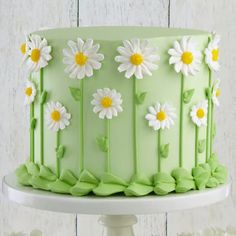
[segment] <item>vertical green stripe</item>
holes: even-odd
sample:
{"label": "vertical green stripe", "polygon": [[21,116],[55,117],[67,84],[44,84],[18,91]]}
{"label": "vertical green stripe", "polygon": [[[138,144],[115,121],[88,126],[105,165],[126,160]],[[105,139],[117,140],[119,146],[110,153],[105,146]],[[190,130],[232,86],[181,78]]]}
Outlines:
{"label": "vertical green stripe", "polygon": [[198,140],[199,132],[199,128],[196,124],[195,127],[195,168],[198,164]]}
{"label": "vertical green stripe", "polygon": [[184,84],[184,79],[185,79],[183,74],[181,74],[181,84],[180,101],[180,112],[179,129],[179,167],[182,167],[183,163],[182,164],[183,160],[182,160],[183,158],[182,153],[183,147],[182,149],[183,145],[183,104],[184,106],[183,101]]}
{"label": "vertical green stripe", "polygon": [[80,103],[80,171],[82,172],[84,168],[84,126],[83,122],[84,118],[83,115],[84,117],[83,110],[83,93],[84,87],[83,83],[84,85],[83,78],[80,82],[80,90],[81,94]]}
{"label": "vertical green stripe", "polygon": [[34,118],[34,103],[32,102],[30,106],[30,159],[33,163],[34,161],[34,127],[31,127],[31,123]]}
{"label": "vertical green stripe", "polygon": [[110,120],[108,119],[106,119],[106,132],[107,142],[108,148],[107,153],[106,168],[106,172],[110,173],[111,169],[110,156]]}
{"label": "vertical green stripe", "polygon": [[161,129],[159,129],[157,135],[157,149],[158,147],[157,154],[157,159],[158,159],[157,161],[158,165],[157,170],[158,168],[158,172],[161,172],[161,149],[160,151],[161,147]]}
{"label": "vertical green stripe", "polygon": [[[43,103],[42,105],[40,101],[40,164],[44,165],[44,114]],[[43,93],[43,68],[41,68],[40,71],[40,95],[44,94]]]}
{"label": "vertical green stripe", "polygon": [[211,103],[211,120],[210,135],[210,157],[212,155],[213,141],[213,122],[214,124],[213,119],[214,105],[215,104]]}
{"label": "vertical green stripe", "polygon": [[133,80],[133,144],[134,160],[134,168],[135,174],[138,174],[139,170],[138,156],[137,149],[137,119],[136,115],[137,111],[136,102],[136,79],[134,75]]}
{"label": "vertical green stripe", "polygon": [[[211,98],[212,95],[210,94],[208,94],[208,106],[207,121],[207,125],[206,142],[206,163],[209,157],[209,149],[210,135],[210,131],[211,127],[210,126],[211,106],[212,105]],[[208,89],[209,89],[208,92],[211,91],[212,77],[211,69],[209,67],[209,72]]]}
{"label": "vertical green stripe", "polygon": [[[59,179],[60,175],[60,160],[61,159],[57,158],[57,152],[56,153],[56,172]],[[56,134],[56,150],[58,150],[58,149],[60,145],[60,129],[59,129]]]}

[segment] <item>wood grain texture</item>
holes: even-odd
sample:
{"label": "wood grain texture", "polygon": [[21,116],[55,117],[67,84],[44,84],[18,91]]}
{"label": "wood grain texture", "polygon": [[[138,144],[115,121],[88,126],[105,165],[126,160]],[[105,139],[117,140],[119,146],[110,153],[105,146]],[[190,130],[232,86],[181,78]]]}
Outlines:
{"label": "wood grain texture", "polygon": [[[235,18],[236,4],[235,0],[221,1],[193,0],[171,0],[170,5],[170,27],[195,28],[204,29],[210,31],[215,31],[222,36],[222,40],[220,49],[222,66],[221,71],[214,77],[219,77],[222,82],[222,96],[220,97],[221,105],[216,110],[217,135],[215,145],[215,149],[219,156],[220,161],[228,166],[232,177],[234,181],[234,190],[236,177],[235,173],[236,167],[235,157],[236,149],[236,129],[235,122],[236,112],[235,108],[236,100],[236,96],[235,92],[236,86],[234,76],[236,73],[236,69],[235,65],[236,61],[236,46],[235,42],[236,34]],[[211,227],[220,227],[224,228],[228,225],[235,225],[236,209],[235,204],[236,196],[236,192],[233,190],[233,199],[207,208],[168,214],[168,236],[174,236],[179,232],[190,232],[197,231],[202,228]]]}
{"label": "wood grain texture", "polygon": [[[0,179],[6,174],[12,171],[21,163],[25,160],[28,154],[28,116],[25,108],[23,104],[23,87],[26,80],[26,74],[24,69],[19,66],[21,62],[21,57],[19,49],[20,45],[24,39],[24,34],[38,29],[44,27],[52,27],[75,26],[77,21],[77,2],[73,0],[39,0],[41,1],[27,0],[22,1],[14,0],[0,0],[0,33],[1,37],[0,44],[0,79],[1,83],[0,90],[1,107],[0,126]],[[9,202],[3,198],[0,193],[0,235],[6,235],[13,231],[17,232],[22,231],[29,233],[29,231],[36,228],[40,228],[43,232],[45,236],[49,235],[62,236],[75,236],[76,226],[75,221],[76,215],[68,215],[58,214],[25,208]]]}
{"label": "wood grain texture", "polygon": [[[169,1],[165,0],[85,0],[79,0],[79,26],[115,25],[124,25],[157,26],[168,27],[168,11]],[[142,216],[138,216],[139,220],[137,225],[135,225],[135,235],[140,236],[162,236],[166,235],[166,214],[158,214],[160,215]],[[78,235],[92,236],[102,232],[102,227],[97,224],[98,217],[96,216],[91,217],[85,216],[78,216]],[[94,227],[88,227],[88,225],[92,225]]]}

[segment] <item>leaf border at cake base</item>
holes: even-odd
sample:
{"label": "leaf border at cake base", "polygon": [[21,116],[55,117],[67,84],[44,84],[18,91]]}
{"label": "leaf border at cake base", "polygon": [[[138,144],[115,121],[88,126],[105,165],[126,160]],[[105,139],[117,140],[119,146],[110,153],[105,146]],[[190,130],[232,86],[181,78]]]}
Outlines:
{"label": "leaf border at cake base", "polygon": [[73,171],[71,171],[67,169],[68,170],[63,170],[62,169],[61,174],[59,179],[64,182],[68,184],[69,185],[74,186],[77,182],[78,179],[76,177],[72,172]]}
{"label": "leaf border at cake base", "polygon": [[101,181],[98,186],[94,189],[93,188],[93,193],[99,196],[108,196],[117,193],[123,192],[126,188],[128,185],[128,183],[119,177],[113,174],[109,173],[106,173],[101,177]]}
{"label": "leaf border at cake base", "polygon": [[172,176],[176,181],[176,186],[175,191],[178,193],[183,193],[187,192],[191,190],[195,190],[196,188],[195,182],[192,176],[185,168],[180,167],[175,169],[174,169],[171,174]]}
{"label": "leaf border at cake base", "polygon": [[171,192],[175,191],[176,187],[176,183],[174,178],[171,175],[164,172],[160,172],[154,175],[154,190],[155,194],[160,195],[166,195]]}
{"label": "leaf border at cake base", "polygon": [[70,193],[70,188],[72,187],[68,184],[58,179],[56,181],[49,184],[49,187],[52,192],[59,193]]}
{"label": "leaf border at cake base", "polygon": [[47,191],[50,190],[49,184],[51,183],[51,182],[38,176],[32,176],[31,180],[30,178],[30,183],[32,187],[36,189],[47,190]]}
{"label": "leaf border at cake base", "polygon": [[152,192],[153,192],[153,185],[151,180],[144,175],[137,174],[133,176],[129,185],[124,191],[124,194],[127,196],[144,196]]}
{"label": "leaf border at cake base", "polygon": [[25,165],[23,164],[21,165],[15,170],[15,174],[17,179],[19,183],[25,186],[31,186],[30,182],[28,181],[31,179],[31,175],[29,174]]}
{"label": "leaf border at cake base", "polygon": [[73,195],[78,196],[83,196],[88,194],[95,188],[96,188],[99,183],[98,177],[97,179],[89,170],[84,169],[81,173],[79,177],[79,179],[74,186],[70,189],[70,193]]}

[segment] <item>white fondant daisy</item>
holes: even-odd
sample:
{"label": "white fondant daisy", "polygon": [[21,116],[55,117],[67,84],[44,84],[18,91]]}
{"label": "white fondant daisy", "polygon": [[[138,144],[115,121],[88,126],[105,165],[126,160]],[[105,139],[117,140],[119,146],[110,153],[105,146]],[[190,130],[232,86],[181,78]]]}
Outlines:
{"label": "white fondant daisy", "polygon": [[220,81],[218,78],[213,85],[212,100],[212,101],[214,104],[215,105],[219,106],[219,101],[218,97],[220,96]]}
{"label": "white fondant daisy", "polygon": [[30,35],[29,38],[29,42],[27,43],[28,47],[28,54],[27,63],[28,67],[31,72],[36,72],[45,67],[48,65],[48,61],[52,59],[52,56],[50,55],[51,51],[51,46],[48,46],[47,40],[44,38],[42,38],[38,35]]}
{"label": "white fondant daisy", "polygon": [[95,113],[99,113],[99,118],[102,119],[106,118],[108,119],[112,119],[113,116],[117,116],[119,112],[122,112],[123,110],[121,106],[122,103],[121,94],[119,93],[114,89],[105,88],[103,89],[98,89],[97,92],[93,94],[93,98],[94,98],[91,102],[92,105],[94,106],[93,111]]}
{"label": "white fondant daisy", "polygon": [[20,50],[22,54],[22,62],[24,63],[27,59],[29,56],[28,51],[29,53],[29,47],[28,45],[29,41],[29,37],[27,34],[25,37],[25,42],[22,43],[20,47]]}
{"label": "white fondant daisy", "polygon": [[201,52],[197,50],[196,46],[191,37],[185,36],[180,41],[175,41],[173,46],[174,47],[168,50],[168,54],[171,56],[169,60],[169,64],[174,64],[175,71],[178,73],[180,72],[184,75],[186,76],[191,75],[195,75],[199,70],[199,69],[201,62],[202,56]]}
{"label": "white fondant daisy", "polygon": [[162,104],[158,102],[153,106],[150,106],[148,109],[149,113],[145,116],[146,120],[148,120],[149,126],[153,128],[155,130],[163,129],[167,128],[168,130],[173,124],[174,126],[174,120],[176,117],[175,109],[170,105],[166,103]]}
{"label": "white fondant daisy", "polygon": [[152,76],[152,71],[158,69],[157,61],[161,58],[158,56],[156,48],[151,45],[150,44],[147,40],[133,39],[129,40],[124,40],[123,42],[123,46],[118,47],[117,50],[120,54],[120,55],[115,57],[115,61],[119,62],[120,64],[118,68],[119,73],[120,72],[124,72],[125,70],[125,77],[129,79],[130,77],[134,75],[137,79],[141,79],[146,75]]}
{"label": "white fondant daisy", "polygon": [[36,89],[34,83],[30,81],[27,81],[26,86],[24,91],[25,95],[25,105],[29,105],[33,102],[34,102],[36,94]]}
{"label": "white fondant daisy", "polygon": [[207,112],[208,104],[207,100],[200,102],[192,107],[190,114],[191,117],[194,124],[195,124],[199,127],[203,126],[207,126]]}
{"label": "white fondant daisy", "polygon": [[99,44],[93,44],[93,40],[92,39],[88,39],[85,41],[78,37],[76,42],[70,40],[68,43],[69,48],[63,49],[63,53],[64,57],[62,62],[68,66],[65,69],[65,73],[68,73],[70,78],[73,78],[82,79],[85,77],[89,77],[93,76],[93,70],[97,70],[101,68],[101,62],[104,58],[104,54],[98,53],[100,46]]}
{"label": "white fondant daisy", "polygon": [[208,46],[205,50],[205,61],[209,67],[211,69],[215,71],[219,71],[220,67],[219,60],[219,50],[220,36],[218,35],[214,35],[212,40],[209,42]]}
{"label": "white fondant daisy", "polygon": [[46,122],[49,129],[55,132],[56,132],[60,129],[62,130],[67,126],[70,124],[71,114],[67,112],[66,108],[60,103],[58,102],[48,102],[46,108]]}

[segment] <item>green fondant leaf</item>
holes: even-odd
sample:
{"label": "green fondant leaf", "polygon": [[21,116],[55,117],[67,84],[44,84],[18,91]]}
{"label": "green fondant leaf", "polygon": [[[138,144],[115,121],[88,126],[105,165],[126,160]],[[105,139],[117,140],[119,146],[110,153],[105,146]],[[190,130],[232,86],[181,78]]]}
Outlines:
{"label": "green fondant leaf", "polygon": [[108,150],[108,140],[106,136],[100,136],[102,137],[97,137],[96,140],[96,142],[99,148],[102,152],[107,152]]}
{"label": "green fondant leaf", "polygon": [[30,123],[30,127],[31,129],[35,129],[37,120],[35,119],[37,118],[32,118]]}
{"label": "green fondant leaf", "polygon": [[[193,171],[193,175],[197,189],[199,189],[200,190],[205,188],[208,181],[210,177],[210,168],[208,164],[206,164],[202,166],[200,165],[194,168],[193,167],[192,173]],[[205,166],[208,165],[208,167]]]}
{"label": "green fondant leaf", "polygon": [[218,165],[216,169],[215,168],[215,172],[212,175],[212,177],[216,178],[220,185],[221,184],[222,184],[226,182],[227,180],[228,175],[228,171],[227,171],[226,167],[222,166],[223,165]]}
{"label": "green fondant leaf", "polygon": [[97,184],[86,182],[82,182],[79,181],[70,189],[70,193],[75,196],[82,196],[86,195],[92,191],[97,185]]}
{"label": "green fondant leaf", "polygon": [[134,182],[130,184],[124,191],[125,195],[128,196],[144,196],[152,192],[153,190],[153,186],[141,184],[136,182]]}
{"label": "green fondant leaf", "polygon": [[56,149],[56,157],[59,159],[63,158],[65,151],[65,147],[62,145],[61,145],[57,148]]}
{"label": "green fondant leaf", "polygon": [[163,144],[165,145],[161,145],[160,150],[161,157],[166,158],[168,157],[169,151],[169,144]]}
{"label": "green fondant leaf", "polygon": [[186,104],[190,102],[194,93],[195,90],[193,89],[192,89],[185,91],[183,94],[183,100],[185,104],[186,102]]}
{"label": "green fondant leaf", "polygon": [[100,184],[94,189],[93,190],[94,194],[98,195],[99,196],[108,196],[113,194],[122,192],[124,191],[126,187],[123,185],[115,184],[100,182]]}
{"label": "green fondant leaf", "polygon": [[106,173],[102,175],[101,179],[103,183],[111,184],[115,184],[119,185],[128,186],[128,183],[119,177],[114,175],[115,174],[108,173]]}
{"label": "green fondant leaf", "polygon": [[40,98],[40,104],[44,104],[46,102],[47,96],[47,91],[43,91]]}
{"label": "green fondant leaf", "polygon": [[33,176],[30,180],[30,184],[34,187],[33,188],[46,190],[50,190],[49,186],[49,182],[50,184],[51,182],[47,180],[40,177]]}
{"label": "green fondant leaf", "polygon": [[17,177],[17,179],[20,184],[28,186],[32,184],[29,183],[30,178],[31,180],[31,175],[29,174],[25,165],[20,165],[15,171],[15,173]]}
{"label": "green fondant leaf", "polygon": [[212,91],[211,88],[206,88],[205,93],[206,93],[206,97],[209,99],[211,99],[212,95]]}
{"label": "green fondant leaf", "polygon": [[161,172],[158,172],[154,177],[154,183],[155,187],[154,188],[154,192],[158,195],[165,195],[175,190],[175,179],[169,174]]}
{"label": "green fondant leaf", "polygon": [[76,184],[77,180],[77,179],[74,175],[70,170],[62,170],[60,177],[60,181],[61,180],[66,183],[72,186]]}
{"label": "green fondant leaf", "polygon": [[147,94],[147,92],[139,92],[141,93],[136,93],[135,99],[136,103],[136,104],[140,105],[143,104],[144,101]]}
{"label": "green fondant leaf", "polygon": [[81,182],[85,182],[97,185],[99,182],[99,181],[92,173],[87,170],[83,170],[81,174],[80,173],[79,181]]}
{"label": "green fondant leaf", "polygon": [[181,168],[177,168],[172,171],[171,175],[177,180],[182,178],[192,180],[193,178],[191,174],[185,169],[180,167]]}
{"label": "green fondant leaf", "polygon": [[204,138],[203,140],[199,140],[198,143],[198,153],[203,153],[205,150],[206,145],[206,141]]}
{"label": "green fondant leaf", "polygon": [[16,176],[19,177],[24,174],[28,174],[28,172],[26,166],[23,164],[21,164],[15,171]]}
{"label": "green fondant leaf", "polygon": [[175,191],[178,193],[184,193],[191,190],[191,189],[195,189],[195,182],[193,180],[187,179],[179,179],[181,180],[177,180],[176,183],[176,187]]}
{"label": "green fondant leaf", "polygon": [[57,176],[48,168],[42,165],[40,167],[40,171],[39,175],[40,177],[49,181],[55,181],[57,178]]}
{"label": "green fondant leaf", "polygon": [[216,187],[219,183],[217,179],[214,177],[210,177],[208,181],[206,186],[210,188]]}
{"label": "green fondant leaf", "polygon": [[218,161],[215,155],[216,154],[212,154],[211,158],[206,162],[210,165],[211,169],[212,174],[216,169],[219,164],[218,165]]}
{"label": "green fondant leaf", "polygon": [[146,176],[142,174],[137,174],[133,176],[131,180],[131,183],[135,183],[133,182],[145,185],[152,186],[152,181]]}
{"label": "green fondant leaf", "polygon": [[38,165],[32,162],[28,162],[24,165],[26,165],[27,170],[30,175],[35,176],[39,176],[39,174],[40,170]]}
{"label": "green fondant leaf", "polygon": [[79,88],[73,87],[69,87],[70,92],[75,101],[80,101],[81,95],[81,90]]}
{"label": "green fondant leaf", "polygon": [[59,193],[70,193],[70,190],[71,186],[64,182],[58,179],[54,182],[49,183],[49,187],[52,192]]}

